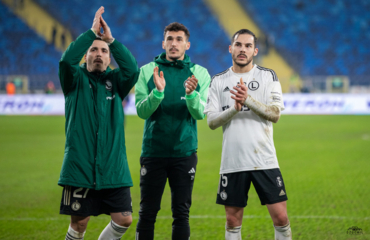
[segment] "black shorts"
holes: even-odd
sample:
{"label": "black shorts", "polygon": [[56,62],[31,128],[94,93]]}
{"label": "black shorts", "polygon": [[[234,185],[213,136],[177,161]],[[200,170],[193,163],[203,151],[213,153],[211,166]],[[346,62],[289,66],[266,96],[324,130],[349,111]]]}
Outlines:
{"label": "black shorts", "polygon": [[124,187],[108,189],[96,190],[92,189],[69,186],[64,186],[60,208],[60,214],[72,215],[77,216],[97,216],[101,214],[105,214],[110,215],[110,213],[123,212],[132,212],[132,204],[130,191],[130,187]]}
{"label": "black shorts", "polygon": [[238,207],[245,207],[247,204],[249,188],[252,181],[262,205],[268,204],[272,204],[288,200],[282,176],[279,168],[275,168],[277,169],[260,170],[237,172],[220,175],[220,179],[216,203],[222,205]]}

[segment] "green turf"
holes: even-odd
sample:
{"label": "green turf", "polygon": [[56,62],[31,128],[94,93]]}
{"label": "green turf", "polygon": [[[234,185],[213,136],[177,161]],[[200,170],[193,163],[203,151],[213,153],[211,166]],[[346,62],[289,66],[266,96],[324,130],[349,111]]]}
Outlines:
{"label": "green turf", "polygon": [[[283,115],[278,124],[274,124],[274,134],[275,144],[289,199],[288,208],[294,239],[370,239],[370,116],[287,116]],[[69,216],[58,215],[62,188],[57,186],[64,148],[64,117],[0,116],[0,239],[64,239],[69,223]],[[215,203],[219,174],[222,134],[221,129],[213,131],[208,128],[205,121],[199,121],[199,158],[194,190],[190,221],[191,229],[191,239],[224,239],[224,229],[225,221],[223,207]],[[144,121],[129,115],[126,126],[126,134],[129,164],[135,185],[132,189],[134,222],[123,239],[134,239],[139,207],[139,159],[143,126]],[[243,222],[242,233],[243,239],[273,239],[273,228],[266,207],[260,205],[256,193],[251,188],[250,197]],[[167,185],[156,225],[155,240],[171,239],[171,228],[170,193]],[[108,216],[91,217],[84,240],[96,239],[109,220]],[[363,235],[347,235],[347,229],[353,226],[362,227]]]}

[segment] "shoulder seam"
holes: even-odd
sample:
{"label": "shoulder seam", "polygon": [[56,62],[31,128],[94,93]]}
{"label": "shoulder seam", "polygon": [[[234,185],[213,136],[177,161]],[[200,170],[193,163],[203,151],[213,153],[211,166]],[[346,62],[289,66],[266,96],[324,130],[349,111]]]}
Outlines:
{"label": "shoulder seam", "polygon": [[267,71],[271,73],[273,78],[273,81],[278,81],[277,75],[276,74],[274,70],[266,68],[259,66],[256,67],[260,70]]}
{"label": "shoulder seam", "polygon": [[208,70],[206,68],[200,65],[196,64],[195,63],[193,67],[189,67],[191,68],[195,68],[196,67],[201,69]]}
{"label": "shoulder seam", "polygon": [[211,85],[214,79],[219,76],[226,74],[229,70],[231,68],[229,68],[225,70],[224,71],[217,74],[212,77],[211,80],[209,87],[211,87]]}
{"label": "shoulder seam", "polygon": [[150,62],[141,67],[142,68],[144,68],[154,64],[155,65],[157,64],[153,61],[151,62]]}

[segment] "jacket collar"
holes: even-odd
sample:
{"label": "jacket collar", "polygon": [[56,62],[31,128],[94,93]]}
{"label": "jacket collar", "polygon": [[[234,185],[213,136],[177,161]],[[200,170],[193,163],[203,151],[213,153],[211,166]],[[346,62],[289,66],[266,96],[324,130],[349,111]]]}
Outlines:
{"label": "jacket collar", "polygon": [[183,60],[179,60],[169,61],[166,59],[166,53],[161,53],[161,54],[155,57],[154,60],[156,63],[164,65],[172,66],[180,68],[184,68],[185,66],[189,66],[191,63],[190,58],[189,56],[185,54]]}

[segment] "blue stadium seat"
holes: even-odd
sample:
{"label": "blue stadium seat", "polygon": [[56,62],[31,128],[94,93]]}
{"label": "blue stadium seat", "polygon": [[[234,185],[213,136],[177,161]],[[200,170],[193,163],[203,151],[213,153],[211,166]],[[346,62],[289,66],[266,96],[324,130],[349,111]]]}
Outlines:
{"label": "blue stadium seat", "polygon": [[[309,2],[301,0],[277,0],[273,1],[265,0],[238,0],[241,4],[254,20],[262,29],[264,33],[274,39],[274,43],[277,49],[288,62],[301,76],[326,75],[348,75],[353,83],[360,84],[369,84],[370,80],[370,68],[367,66],[370,59],[370,48],[367,46],[370,41],[370,33],[369,29],[370,25],[370,1],[364,0],[360,0],[355,2],[348,0],[335,0],[325,1],[313,0]],[[363,76],[363,80],[359,81],[361,76]]]}
{"label": "blue stadium seat", "polygon": [[74,38],[91,27],[93,17],[98,8],[103,4],[106,12],[102,15],[109,25],[115,38],[127,46],[136,58],[139,66],[140,67],[149,62],[156,56],[163,51],[161,44],[163,37],[163,30],[169,23],[177,21],[187,26],[191,33],[190,41],[192,44],[188,53],[193,62],[205,67],[209,70],[210,74],[214,75],[229,67],[231,63],[228,53],[229,38],[219,25],[216,19],[202,1],[193,0],[183,1],[176,0],[174,1],[160,0],[156,1],[141,1],[131,0],[116,2],[118,1],[104,1],[92,0],[87,4],[83,1],[72,0],[58,1],[36,0],[37,3],[49,12],[71,30]]}
{"label": "blue stadium seat", "polygon": [[0,75],[29,75],[30,81],[30,90],[34,89],[38,78],[36,74],[48,75],[57,86],[60,86],[57,75],[58,67],[58,59],[60,59],[62,53],[57,51],[54,47],[48,44],[44,39],[40,37],[23,22],[9,10],[10,9],[0,2],[0,20],[1,24],[0,31],[0,35],[3,36],[0,40],[0,48],[2,53],[0,69]]}

